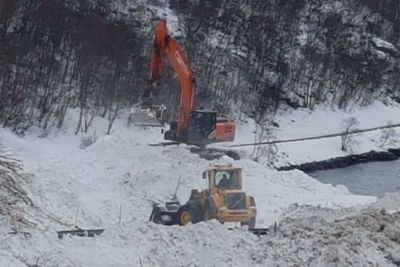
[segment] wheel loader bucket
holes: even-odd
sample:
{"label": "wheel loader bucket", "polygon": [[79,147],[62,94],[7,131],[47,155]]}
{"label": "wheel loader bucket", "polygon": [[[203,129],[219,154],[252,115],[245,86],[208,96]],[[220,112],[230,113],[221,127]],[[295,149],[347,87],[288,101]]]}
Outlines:
{"label": "wheel loader bucket", "polygon": [[149,220],[155,223],[159,224],[168,225],[172,225],[177,224],[176,219],[175,220],[178,211],[180,207],[181,206],[179,202],[175,201],[171,202],[167,202],[165,206],[166,207],[162,207],[157,204],[153,204],[153,207]]}
{"label": "wheel loader bucket", "polygon": [[252,228],[248,230],[250,231],[250,232],[258,236],[259,238],[262,235],[266,235],[268,234],[268,230],[270,229],[266,228]]}

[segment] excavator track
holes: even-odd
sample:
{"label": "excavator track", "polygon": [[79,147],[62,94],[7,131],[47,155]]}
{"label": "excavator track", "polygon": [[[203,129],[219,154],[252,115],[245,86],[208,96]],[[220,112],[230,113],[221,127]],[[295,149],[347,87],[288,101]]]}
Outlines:
{"label": "excavator track", "polygon": [[230,157],[235,160],[240,160],[240,155],[237,151],[229,149],[211,148],[207,148],[191,147],[189,152],[197,154],[202,158],[209,160],[218,159],[224,156],[226,156]]}
{"label": "excavator track", "polygon": [[162,142],[153,144],[149,144],[149,146],[158,147],[158,146],[162,146],[166,147],[164,146],[177,145],[181,143],[177,142],[170,142],[166,141],[168,142]]}
{"label": "excavator track", "polygon": [[[230,157],[235,160],[240,160],[240,155],[237,151],[230,149],[223,149],[211,147],[212,148],[207,148],[196,146],[192,145],[194,146],[189,146],[187,147],[190,152],[196,154],[198,154],[200,158],[205,158],[203,159],[211,160],[218,159],[224,156],[226,156]],[[179,142],[160,142],[162,143],[149,144],[149,146],[158,147],[162,146],[163,147],[174,145],[178,145],[182,143]]]}

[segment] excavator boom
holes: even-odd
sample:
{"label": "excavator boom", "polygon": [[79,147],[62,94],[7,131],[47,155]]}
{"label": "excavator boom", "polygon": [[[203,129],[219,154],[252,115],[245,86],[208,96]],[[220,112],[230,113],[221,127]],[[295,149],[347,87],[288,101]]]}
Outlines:
{"label": "excavator boom", "polygon": [[157,88],[157,84],[160,80],[162,76],[164,67],[163,60],[164,55],[167,55],[170,63],[174,70],[177,74],[180,82],[181,92],[181,99],[180,108],[177,115],[177,132],[180,132],[187,127],[190,112],[196,109],[197,105],[195,82],[195,80],[192,69],[182,49],[175,38],[168,35],[167,28],[165,20],[160,20],[155,27],[155,36],[153,46],[153,50],[150,67],[151,68],[150,77],[150,90],[154,95],[158,94]]}
{"label": "excavator boom", "polygon": [[157,86],[161,79],[164,67],[163,59],[166,55],[170,63],[176,73],[180,82],[180,86],[181,92],[179,109],[176,115],[176,119],[172,122],[170,130],[165,133],[165,139],[196,144],[223,141],[232,141],[234,137],[235,127],[233,122],[225,120],[218,123],[217,119],[217,115],[215,111],[211,111],[197,110],[198,103],[196,92],[196,83],[193,71],[187,58],[181,47],[176,39],[168,35],[167,25],[165,20],[160,20],[155,27],[155,35],[153,45],[153,49],[150,66],[149,90],[154,96],[159,93]]}

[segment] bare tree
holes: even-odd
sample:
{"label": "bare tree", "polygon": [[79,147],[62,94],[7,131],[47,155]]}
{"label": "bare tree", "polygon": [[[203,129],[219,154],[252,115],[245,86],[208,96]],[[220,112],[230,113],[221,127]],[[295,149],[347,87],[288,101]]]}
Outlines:
{"label": "bare tree", "polygon": [[273,116],[269,112],[263,119],[258,121],[256,125],[255,138],[255,144],[253,148],[252,157],[255,161],[259,161],[260,157],[266,157],[268,164],[272,166],[276,160],[278,149],[277,144],[271,144],[263,145],[260,143],[272,141],[276,139],[274,132],[273,123]]}
{"label": "bare tree", "polygon": [[352,146],[356,144],[355,138],[355,134],[351,134],[350,132],[356,130],[358,125],[359,125],[359,121],[354,117],[352,116],[342,121],[343,127],[343,133],[341,136],[341,150],[343,151],[347,151],[352,149]]}
{"label": "bare tree", "polygon": [[27,206],[33,206],[33,202],[29,197],[26,191],[22,188],[21,183],[22,178],[19,173],[21,169],[21,163],[17,160],[12,158],[5,155],[0,150],[0,215],[6,215],[10,217],[15,222],[25,224],[32,224],[29,221],[16,211],[15,206],[23,204]]}
{"label": "bare tree", "polygon": [[120,110],[122,106],[118,103],[109,106],[108,117],[108,121],[107,134],[110,134],[111,132],[112,127],[114,122],[117,117]]}
{"label": "bare tree", "polygon": [[[379,147],[381,148],[386,147],[390,147],[396,145],[398,142],[397,138],[399,137],[399,136],[395,129],[391,128],[385,128],[387,129],[382,129],[380,138],[379,139],[380,144]],[[391,122],[388,122],[388,124],[391,124]]]}

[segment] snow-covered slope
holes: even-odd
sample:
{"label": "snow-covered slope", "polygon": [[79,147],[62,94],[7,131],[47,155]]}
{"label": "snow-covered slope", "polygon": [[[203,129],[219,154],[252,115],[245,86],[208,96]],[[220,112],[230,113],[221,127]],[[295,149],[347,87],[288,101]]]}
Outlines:
{"label": "snow-covered slope", "polygon": [[[364,129],[400,123],[400,105],[395,103],[385,104],[377,101],[366,107],[355,107],[351,110],[346,111],[324,106],[318,106],[312,111],[308,109],[288,110],[282,111],[273,119],[278,123],[279,127],[274,127],[271,140],[281,140],[303,138],[344,132],[344,125],[343,121],[351,117],[355,117],[359,123],[354,129]],[[277,167],[300,164],[310,162],[317,161],[354,154],[364,153],[373,150],[378,151],[390,148],[389,143],[383,144],[380,139],[383,132],[378,130],[355,135],[354,139],[355,141],[350,151],[345,152],[341,150],[341,137],[336,137],[296,142],[277,144],[277,152],[273,163]],[[256,124],[252,120],[248,120],[248,122],[238,126],[237,133],[234,144],[240,144],[255,143]],[[400,127],[394,128],[397,133],[389,138],[394,146],[400,147]],[[235,150],[241,151],[243,155],[251,157],[253,149],[253,145],[246,147],[237,147]],[[231,142],[222,144],[212,145],[217,147],[233,145]],[[266,154],[260,156],[260,161],[265,163]]]}
{"label": "snow-covered slope", "polygon": [[[198,262],[197,255],[203,242],[208,240],[218,252],[215,262],[219,266],[255,266],[248,252],[253,249],[254,236],[242,231],[230,231],[216,222],[211,222],[185,227],[175,227],[160,226],[147,222],[150,214],[152,201],[162,202],[170,199],[180,176],[182,182],[177,195],[182,202],[186,201],[192,188],[201,188],[205,186],[200,174],[209,164],[230,162],[244,169],[246,191],[255,197],[258,208],[257,226],[266,227],[281,220],[283,216],[291,213],[290,208],[293,203],[333,208],[349,207],[374,202],[374,197],[351,195],[344,186],[335,187],[321,183],[298,171],[279,172],[247,159],[234,162],[228,157],[211,163],[189,152],[185,145],[161,147],[153,147],[146,144],[163,141],[158,129],[148,129],[128,128],[123,118],[117,121],[112,135],[104,135],[107,122],[97,119],[91,133],[76,136],[69,133],[75,123],[75,115],[72,111],[63,129],[51,132],[45,137],[39,137],[42,133],[33,129],[24,137],[18,137],[6,130],[1,130],[1,145],[23,162],[27,190],[36,208],[29,217],[37,226],[26,230],[33,234],[28,241],[21,236],[9,236],[7,232],[11,222],[0,227],[0,238],[5,241],[1,245],[0,266],[18,266],[17,262],[26,261],[33,264],[37,259],[44,266],[53,266],[58,262],[62,266],[140,266],[139,258],[143,260],[143,266],[194,266]],[[70,238],[61,241],[57,239],[55,231],[73,227],[78,212],[77,225],[82,228],[105,227],[107,232],[93,240]],[[98,137],[97,142],[84,149],[80,148],[82,140],[94,135],[94,130]],[[246,250],[236,249],[244,245]],[[121,224],[118,223],[121,209]]]}

